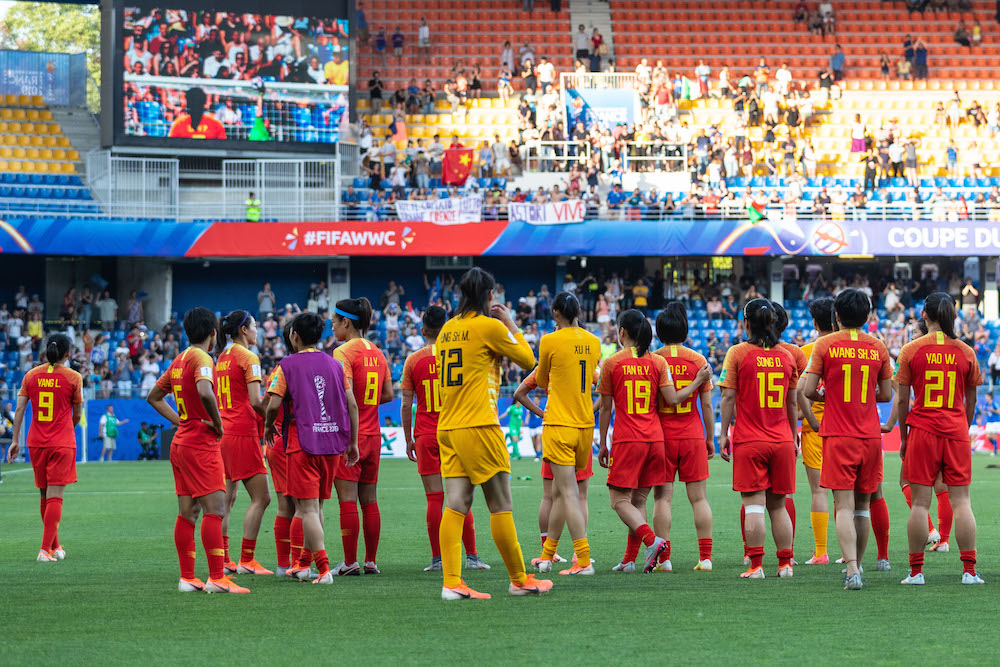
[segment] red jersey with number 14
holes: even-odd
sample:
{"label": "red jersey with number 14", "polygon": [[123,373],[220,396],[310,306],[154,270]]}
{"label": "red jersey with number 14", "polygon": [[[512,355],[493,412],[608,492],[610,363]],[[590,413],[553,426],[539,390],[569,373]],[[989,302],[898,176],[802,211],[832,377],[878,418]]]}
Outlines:
{"label": "red jersey with number 14", "polygon": [[413,432],[413,436],[436,435],[441,403],[438,379],[437,357],[436,346],[429,345],[409,355],[404,364],[401,387],[405,391],[411,391],[415,393],[417,407]]}
{"label": "red jersey with number 14", "polygon": [[921,337],[904,346],[898,358],[899,366],[895,379],[899,384],[912,387],[915,398],[906,421],[908,425],[948,439],[967,441],[969,429],[965,403],[965,390],[983,384],[980,366],[973,350],[961,341],[949,338],[941,332],[934,332]]}
{"label": "red jersey with number 14", "polygon": [[239,344],[233,344],[224,350],[219,357],[215,367],[215,376],[218,401],[225,434],[255,437],[258,432],[258,415],[251,405],[248,384],[262,381],[260,361],[256,354]]}
{"label": "red jersey with number 14", "polygon": [[784,443],[793,441],[786,405],[789,391],[797,386],[798,374],[793,358],[781,348],[763,348],[745,341],[729,348],[718,386],[735,390],[735,423],[732,433],[732,441],[735,445],[752,442]]}
{"label": "red jersey with number 14", "polygon": [[614,397],[614,426],[612,444],[623,442],[642,442],[655,443],[664,441],[657,411],[657,397],[662,387],[674,385],[670,369],[663,357],[647,352],[642,357],[637,356],[635,348],[629,348],[611,355],[602,363],[598,394]]}
{"label": "red jersey with number 14", "polygon": [[357,403],[359,415],[359,435],[380,435],[379,408],[382,387],[389,374],[389,369],[384,356],[377,346],[365,339],[360,338],[347,341],[335,349],[333,357],[342,364],[346,378],[352,382],[354,395]]}
{"label": "red jersey with number 14", "polygon": [[219,445],[215,431],[205,424],[201,420],[209,420],[209,416],[202,403],[197,388],[197,382],[206,380],[212,384],[214,391],[214,361],[204,350],[194,347],[189,347],[174,359],[172,363],[156,382],[157,387],[174,397],[180,424],[172,440],[172,446],[186,446],[201,449],[217,449]]}
{"label": "red jersey with number 14", "polygon": [[892,366],[887,348],[879,339],[855,329],[838,331],[820,338],[814,343],[808,371],[821,377],[825,386],[824,401],[824,413],[819,433],[821,437],[836,436],[868,439],[881,437],[880,417],[877,410],[876,395],[879,382],[892,377]]}
{"label": "red jersey with number 14", "polygon": [[23,379],[18,396],[27,397],[32,406],[32,420],[28,431],[27,444],[28,448],[69,448],[76,449],[75,427],[73,423],[73,406],[82,403],[82,379],[79,373],[61,364],[45,364],[29,370]]}

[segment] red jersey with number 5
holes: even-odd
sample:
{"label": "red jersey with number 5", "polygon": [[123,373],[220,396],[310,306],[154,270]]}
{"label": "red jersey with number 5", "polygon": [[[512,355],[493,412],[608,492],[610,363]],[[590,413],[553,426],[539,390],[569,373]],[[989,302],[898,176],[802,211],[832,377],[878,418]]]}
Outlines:
{"label": "red jersey with number 5", "polygon": [[614,397],[614,425],[612,444],[623,442],[663,442],[663,435],[657,412],[657,397],[662,387],[674,385],[670,369],[663,357],[647,352],[642,356],[637,356],[635,348],[628,348],[610,356],[602,363],[598,394]]}
{"label": "red jersey with number 5", "polygon": [[793,358],[781,348],[763,348],[746,341],[729,348],[718,386],[735,390],[735,423],[732,433],[732,441],[734,445],[751,442],[781,443],[792,442],[793,438],[786,409],[789,391],[797,386],[798,374]]}
{"label": "red jersey with number 5", "polygon": [[343,365],[346,378],[351,381],[359,413],[359,435],[381,435],[381,429],[379,421],[379,407],[383,384],[389,375],[389,369],[384,356],[377,346],[365,339],[359,338],[345,342],[334,350],[333,357]]}
{"label": "red jersey with number 5", "polygon": [[821,377],[825,386],[825,410],[819,433],[821,437],[836,436],[859,438],[881,438],[880,418],[877,410],[876,395],[879,382],[892,377],[892,366],[887,348],[879,339],[855,329],[838,331],[820,338],[814,343],[808,371]]}
{"label": "red jersey with number 5", "polygon": [[899,366],[895,378],[898,384],[912,387],[915,398],[906,421],[908,425],[934,434],[943,438],[966,441],[969,431],[965,402],[965,389],[976,387],[984,383],[978,361],[973,350],[961,341],[949,338],[941,332],[934,332],[921,337],[904,346],[898,358]]}
{"label": "red jersey with number 5", "polygon": [[[712,392],[712,381],[705,381],[697,392],[677,406],[669,406],[660,396],[657,401],[661,424],[665,433],[669,432],[672,439],[701,439],[706,437],[701,414],[697,406],[701,393]],[[670,369],[675,388],[679,390],[691,385],[699,370],[706,364],[705,358],[700,354],[681,345],[667,345],[660,349],[655,354],[665,359]]]}
{"label": "red jersey with number 5", "polygon": [[197,382],[206,380],[214,385],[214,361],[204,350],[194,347],[189,347],[174,359],[172,363],[157,381],[156,386],[166,393],[173,395],[180,420],[180,424],[172,441],[172,446],[186,446],[201,449],[214,449],[219,447],[215,431],[201,421],[210,419],[202,403],[197,388]]}
{"label": "red jersey with number 5", "polygon": [[18,395],[27,397],[32,407],[32,419],[27,437],[27,447],[32,448],[69,448],[76,449],[75,427],[73,423],[73,406],[82,403],[82,380],[80,374],[61,364],[47,364],[31,369],[25,374]]}
{"label": "red jersey with number 5", "polygon": [[441,403],[438,375],[436,346],[429,345],[409,355],[404,364],[401,387],[405,391],[411,391],[415,393],[417,407],[413,432],[413,436],[436,435]]}

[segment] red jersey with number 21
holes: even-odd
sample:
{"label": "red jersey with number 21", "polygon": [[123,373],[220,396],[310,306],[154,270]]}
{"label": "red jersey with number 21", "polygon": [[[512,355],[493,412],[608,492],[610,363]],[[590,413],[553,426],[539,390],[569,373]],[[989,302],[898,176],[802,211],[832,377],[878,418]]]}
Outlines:
{"label": "red jersey with number 21", "polygon": [[732,431],[732,442],[737,445],[750,442],[783,443],[793,441],[786,405],[789,391],[797,386],[798,374],[794,361],[788,352],[778,348],[763,348],[744,341],[734,346],[727,353],[718,386],[735,390],[735,424]]}
{"label": "red jersey with number 21", "polygon": [[670,369],[663,357],[648,352],[641,357],[637,356],[635,348],[628,348],[608,357],[602,365],[598,393],[614,397],[614,427],[611,444],[622,442],[645,442],[654,443],[664,441],[657,411],[657,397],[662,387],[673,386],[673,381]]}
{"label": "red jersey with number 21", "polygon": [[377,346],[365,339],[359,338],[345,342],[334,351],[333,357],[342,364],[347,379],[351,380],[359,414],[359,435],[380,435],[379,408],[382,387],[389,374],[389,369],[384,356]]}

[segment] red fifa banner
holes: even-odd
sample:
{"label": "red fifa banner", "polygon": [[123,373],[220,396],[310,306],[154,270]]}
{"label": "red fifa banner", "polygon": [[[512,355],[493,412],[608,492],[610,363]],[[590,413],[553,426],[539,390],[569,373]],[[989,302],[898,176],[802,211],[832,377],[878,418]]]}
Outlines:
{"label": "red fifa banner", "polygon": [[383,222],[346,221],[340,222],[242,223],[214,223],[198,237],[186,253],[185,257],[261,257],[455,255],[476,256],[483,254],[506,228],[507,221],[494,221],[444,226],[426,222]]}
{"label": "red fifa banner", "polygon": [[470,148],[462,148],[460,149],[449,149],[445,150],[442,161],[442,180],[445,185],[451,185],[460,186],[464,185],[470,174],[472,166],[474,151]]}

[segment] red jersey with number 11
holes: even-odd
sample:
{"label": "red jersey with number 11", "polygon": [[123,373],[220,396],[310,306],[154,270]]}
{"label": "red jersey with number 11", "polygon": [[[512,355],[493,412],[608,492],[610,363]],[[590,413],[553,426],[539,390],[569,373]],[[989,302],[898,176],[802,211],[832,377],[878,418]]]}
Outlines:
{"label": "red jersey with number 11", "polygon": [[429,345],[409,355],[404,365],[401,387],[404,391],[414,391],[417,407],[413,432],[413,436],[436,435],[441,403],[438,378],[436,345]]}
{"label": "red jersey with number 11", "polygon": [[359,413],[358,435],[381,435],[381,427],[379,420],[379,407],[383,384],[389,375],[389,369],[384,356],[377,346],[362,337],[347,341],[335,349],[333,357],[342,364],[347,379],[351,381]]}
{"label": "red jersey with number 11", "polygon": [[793,358],[784,350],[777,348],[763,348],[746,341],[729,348],[718,386],[735,390],[735,423],[732,433],[732,441],[735,445],[752,442],[784,443],[793,441],[786,405],[789,391],[797,386],[798,374]]}
{"label": "red jersey with number 11", "polygon": [[610,356],[602,364],[598,394],[614,396],[614,426],[612,444],[623,442],[645,442],[654,443],[664,441],[657,411],[657,397],[662,387],[674,385],[670,369],[664,358],[648,352],[641,357],[637,356],[635,348],[628,348]]}

